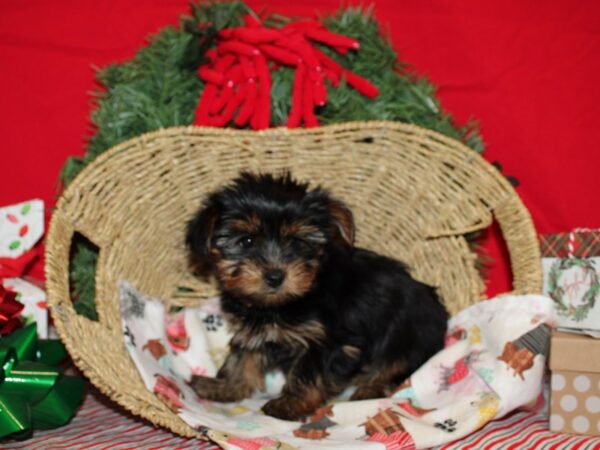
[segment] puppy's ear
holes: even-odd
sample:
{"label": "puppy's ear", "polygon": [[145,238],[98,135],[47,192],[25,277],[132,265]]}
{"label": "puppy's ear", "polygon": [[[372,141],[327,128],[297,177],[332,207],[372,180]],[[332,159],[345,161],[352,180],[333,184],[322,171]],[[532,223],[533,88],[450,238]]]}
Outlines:
{"label": "puppy's ear", "polygon": [[201,274],[207,274],[210,268],[210,258],[211,244],[214,231],[220,212],[218,206],[213,203],[207,203],[187,225],[186,244],[191,251],[191,260]]}
{"label": "puppy's ear", "polygon": [[343,203],[334,199],[330,199],[327,206],[327,209],[332,219],[335,227],[334,231],[335,233],[334,238],[349,246],[353,246],[355,238],[355,226],[352,211]]}

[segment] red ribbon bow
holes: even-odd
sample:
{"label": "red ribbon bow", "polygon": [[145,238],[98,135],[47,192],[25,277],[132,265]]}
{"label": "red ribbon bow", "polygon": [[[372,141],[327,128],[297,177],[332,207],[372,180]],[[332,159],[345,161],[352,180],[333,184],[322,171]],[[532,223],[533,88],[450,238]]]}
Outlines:
{"label": "red ribbon bow", "polygon": [[16,277],[21,277],[28,267],[37,257],[37,253],[36,249],[31,249],[18,257],[14,258],[4,257],[0,258],[0,335],[9,334],[15,329],[21,326],[22,322],[19,316],[24,307],[24,305],[16,300],[16,293],[6,290],[2,284],[3,278]]}
{"label": "red ribbon bow", "polygon": [[314,112],[315,107],[324,106],[327,102],[326,79],[335,88],[343,77],[352,88],[371,99],[378,95],[378,89],[366,79],[346,69],[315,47],[313,43],[320,43],[331,47],[341,54],[360,48],[359,42],[349,37],[331,32],[317,21],[302,21],[288,24],[279,29],[266,27],[252,15],[246,15],[244,27],[223,29],[218,33],[216,49],[207,52],[210,62],[199,68],[198,75],[206,84],[196,111],[195,124],[223,127],[233,120],[237,126],[245,126],[248,122],[253,129],[269,128],[271,113],[271,82],[270,69],[275,70],[282,65],[295,67],[292,95],[292,104],[287,123],[288,128],[296,128],[302,123],[308,128],[319,124]]}
{"label": "red ribbon bow", "polygon": [[20,277],[25,272],[27,268],[37,257],[37,250],[33,248],[16,258],[0,257],[0,283],[3,278],[16,277]]}
{"label": "red ribbon bow", "polygon": [[1,284],[0,287],[0,335],[10,334],[14,329],[22,325],[22,323],[18,316],[24,308],[24,305],[16,300],[16,293],[7,291]]}

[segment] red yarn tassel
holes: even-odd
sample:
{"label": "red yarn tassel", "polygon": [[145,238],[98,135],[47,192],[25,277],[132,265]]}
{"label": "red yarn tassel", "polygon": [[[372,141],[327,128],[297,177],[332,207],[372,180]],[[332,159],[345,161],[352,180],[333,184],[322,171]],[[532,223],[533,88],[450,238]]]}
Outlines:
{"label": "red yarn tassel", "polygon": [[324,106],[327,101],[327,92],[322,75],[320,78],[313,82],[312,87],[313,85],[313,95],[314,103],[318,106]]}
{"label": "red yarn tassel", "polygon": [[222,88],[218,97],[212,104],[210,110],[210,114],[218,114],[225,107],[234,95],[234,88],[235,84],[240,82],[242,78],[242,70],[240,64],[235,64],[228,69],[224,77],[226,81]]}
{"label": "red yarn tassel", "polygon": [[260,52],[257,47],[243,42],[238,40],[226,40],[219,43],[218,48],[219,53],[233,53],[241,55],[250,56],[254,56],[260,54]]}
{"label": "red yarn tassel", "polygon": [[344,70],[342,66],[334,60],[321,51],[315,48],[314,51],[319,60],[325,69],[328,69],[333,72],[339,76],[341,76]]}
{"label": "red yarn tassel", "polygon": [[318,121],[314,114],[314,104],[312,90],[312,84],[310,78],[305,76],[304,83],[302,107],[302,116],[305,127],[309,128],[311,127],[315,127],[319,125]]}
{"label": "red yarn tassel", "polygon": [[256,106],[257,92],[257,85],[255,79],[250,79],[243,85],[245,86],[244,90],[246,91],[244,100],[240,109],[239,110],[234,122],[236,125],[241,127],[246,125],[251,116],[254,112]]}
{"label": "red yarn tassel", "polygon": [[244,42],[251,44],[259,44],[272,42],[280,38],[282,34],[279,30],[275,29],[267,28],[260,28],[242,27],[236,29],[234,34],[236,38]]}
{"label": "red yarn tassel", "polygon": [[271,79],[267,63],[265,57],[260,55],[253,57],[253,61],[256,68],[258,80],[258,92],[257,105],[250,120],[250,124],[253,129],[263,129],[268,128],[270,121],[271,97],[270,99]]}
{"label": "red yarn tassel", "polygon": [[305,35],[309,38],[318,42],[320,42],[328,46],[337,47],[343,47],[357,50],[360,46],[359,42],[356,40],[343,35],[331,32],[324,28],[320,29],[316,28],[310,28],[305,30]]}
{"label": "red yarn tassel", "polygon": [[239,100],[236,95],[232,95],[228,100],[227,104],[224,109],[222,114],[214,117],[210,118],[210,125],[217,127],[222,127],[229,123],[233,117],[233,116],[239,105]]}
{"label": "red yarn tassel", "polygon": [[234,85],[233,81],[229,80],[221,89],[220,93],[212,103],[209,111],[211,115],[218,114],[225,106],[234,95]]}
{"label": "red yarn tassel", "polygon": [[366,96],[371,99],[376,98],[380,90],[370,82],[366,79],[347,70],[344,70],[344,75],[348,84],[360,93]]}
{"label": "red yarn tassel", "polygon": [[246,56],[240,56],[240,63],[242,71],[243,76],[246,80],[249,79],[255,79],[257,76],[255,67],[250,58]]}
{"label": "red yarn tassel", "polygon": [[294,35],[290,36],[284,36],[274,44],[280,47],[286,48],[298,54],[306,65],[309,70],[314,69],[319,65],[319,60],[315,54],[313,46],[312,48],[305,39],[299,35]]}
{"label": "red yarn tassel", "polygon": [[251,14],[246,14],[244,17],[244,22],[247,27],[261,27],[262,25],[261,21],[253,15]]}
{"label": "red yarn tassel", "polygon": [[302,58],[297,54],[287,49],[273,45],[265,44],[259,46],[259,49],[268,57],[289,66],[295,66],[302,63]]}
{"label": "red yarn tassel", "polygon": [[226,70],[236,61],[236,57],[234,55],[228,54],[227,54],[218,59],[215,63],[213,69],[218,72],[224,74],[225,74]]}
{"label": "red yarn tassel", "polygon": [[209,125],[209,115],[210,107],[216,96],[218,88],[212,84],[207,84],[204,89],[199,103],[196,109],[195,115],[195,119],[194,124],[199,125]]}
{"label": "red yarn tassel", "polygon": [[338,87],[340,82],[340,76],[337,74],[332,70],[328,68],[324,68],[324,75],[329,81],[332,87]]}
{"label": "red yarn tassel", "polygon": [[218,34],[219,37],[225,39],[229,39],[233,38],[236,28],[224,28],[220,30]]}
{"label": "red yarn tassel", "polygon": [[210,62],[215,62],[216,59],[218,54],[215,48],[206,51],[204,55]]}
{"label": "red yarn tassel", "polygon": [[303,108],[303,95],[305,72],[306,70],[304,64],[299,64],[296,69],[293,83],[291,105],[290,111],[288,115],[287,126],[289,128],[297,128],[300,124]]}
{"label": "red yarn tassel", "polygon": [[207,83],[211,83],[220,86],[224,83],[225,79],[223,74],[213,69],[210,69],[207,64],[199,67],[198,74],[201,79]]}
{"label": "red yarn tassel", "polygon": [[338,53],[342,55],[346,55],[347,54],[349,49],[347,47],[333,46],[334,50]]}

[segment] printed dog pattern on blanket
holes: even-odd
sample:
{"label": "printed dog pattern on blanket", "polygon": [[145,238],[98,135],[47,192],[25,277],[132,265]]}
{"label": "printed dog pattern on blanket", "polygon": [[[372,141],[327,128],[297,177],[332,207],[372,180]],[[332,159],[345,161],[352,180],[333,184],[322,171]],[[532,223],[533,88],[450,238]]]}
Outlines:
{"label": "printed dog pattern on blanket", "polygon": [[280,391],[284,383],[282,374],[269,374],[265,380],[266,390],[237,404],[211,402],[199,398],[187,383],[193,374],[214,376],[227,354],[230,335],[216,299],[205,302],[200,306],[169,314],[160,300],[146,298],[125,281],[120,286],[122,325],[125,345],[148,389],[186,422],[224,448],[233,449],[294,449],[324,447],[352,449],[369,448],[413,450],[438,445],[459,439],[480,428],[488,422],[535,400],[540,394],[550,328],[555,321],[552,300],[539,296],[509,296],[483,302],[469,308],[450,320],[445,347],[398,387],[389,398],[348,402],[350,393],[319,409],[304,423],[283,421],[262,414],[260,407]]}

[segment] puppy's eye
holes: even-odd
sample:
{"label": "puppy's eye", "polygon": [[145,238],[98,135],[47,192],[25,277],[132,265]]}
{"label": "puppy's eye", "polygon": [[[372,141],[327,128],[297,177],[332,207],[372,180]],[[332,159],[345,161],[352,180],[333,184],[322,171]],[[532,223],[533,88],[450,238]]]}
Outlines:
{"label": "puppy's eye", "polygon": [[252,236],[243,236],[238,242],[241,248],[246,249],[247,249],[251,248],[254,244],[254,240]]}

